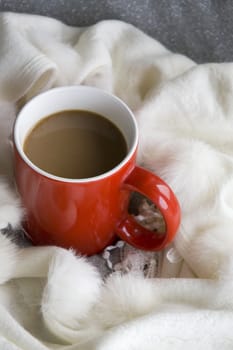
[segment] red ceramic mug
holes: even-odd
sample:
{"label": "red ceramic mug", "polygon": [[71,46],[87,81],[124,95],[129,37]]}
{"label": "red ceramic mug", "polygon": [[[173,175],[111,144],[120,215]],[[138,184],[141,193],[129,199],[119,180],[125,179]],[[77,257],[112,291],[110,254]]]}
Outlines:
{"label": "red ceramic mug", "polygon": [[[180,207],[174,194],[167,184],[160,178],[144,169],[135,165],[138,142],[138,130],[133,114],[126,104],[116,97],[97,88],[82,86],[73,86],[52,89],[35,97],[26,104],[18,114],[14,127],[14,153],[16,182],[26,213],[25,228],[33,243],[37,245],[56,245],[68,248],[72,247],[82,254],[91,255],[100,251],[113,241],[116,235],[130,244],[141,249],[154,251],[162,249],[173,240],[180,222]],[[84,110],[97,113],[109,119],[120,129],[126,141],[128,150],[127,155],[116,167],[101,175],[83,179],[71,179],[59,177],[46,172],[36,166],[28,159],[23,150],[25,138],[32,128],[43,118],[63,110]],[[154,233],[140,226],[128,212],[129,197],[131,191],[137,191],[152,200],[163,216],[166,226],[166,231],[163,235]]]}

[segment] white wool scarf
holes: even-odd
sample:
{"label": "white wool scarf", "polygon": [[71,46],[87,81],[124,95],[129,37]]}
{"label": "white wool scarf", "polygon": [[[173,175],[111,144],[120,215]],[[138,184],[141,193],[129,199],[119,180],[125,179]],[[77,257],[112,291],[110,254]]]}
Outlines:
{"label": "white wool scarf", "polygon": [[84,257],[76,256],[74,252],[55,247],[18,247],[7,237],[0,233],[0,350],[7,350],[108,350],[201,349],[233,349],[233,284],[233,76],[233,63],[197,65],[187,57],[169,51],[158,42],[131,25],[118,21],[109,20],[84,28],[69,27],[54,19],[32,15],[0,13],[0,171],[2,178],[0,185],[0,230],[9,223],[16,228],[24,213],[14,188],[9,140],[13,122],[18,109],[33,96],[52,87],[79,84],[96,86],[115,94],[125,101],[133,111],[139,126],[140,138],[138,163],[158,174],[171,186],[180,201],[182,212],[181,226],[174,243],[175,253],[183,259],[196,278],[174,278],[146,279],[137,274],[120,275],[115,273],[103,282],[98,272]]}

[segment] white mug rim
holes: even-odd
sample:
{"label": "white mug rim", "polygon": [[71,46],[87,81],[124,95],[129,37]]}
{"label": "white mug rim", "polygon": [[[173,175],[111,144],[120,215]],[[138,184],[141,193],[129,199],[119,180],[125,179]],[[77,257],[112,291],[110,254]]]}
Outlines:
{"label": "white mug rim", "polygon": [[[133,113],[129,107],[125,102],[115,95],[111,93],[96,87],[80,85],[75,86],[66,86],[53,88],[45,91],[35,96],[25,104],[19,112],[16,118],[13,130],[13,141],[18,153],[25,163],[37,173],[49,179],[67,183],[85,183],[97,181],[102,180],[115,174],[127,164],[133,156],[136,151],[138,144],[138,138],[139,138],[137,125],[136,120]],[[18,129],[20,121],[29,105],[34,104],[37,98],[46,94],[56,93],[56,91],[69,90],[78,90],[80,89],[85,89],[90,91],[93,90],[114,100],[118,103],[123,106],[130,118],[132,125],[134,133],[134,137],[133,142],[131,146],[123,160],[112,169],[102,174],[96,176],[85,178],[70,178],[62,177],[49,173],[35,165],[26,155],[23,150],[23,146],[19,140],[19,136]]]}

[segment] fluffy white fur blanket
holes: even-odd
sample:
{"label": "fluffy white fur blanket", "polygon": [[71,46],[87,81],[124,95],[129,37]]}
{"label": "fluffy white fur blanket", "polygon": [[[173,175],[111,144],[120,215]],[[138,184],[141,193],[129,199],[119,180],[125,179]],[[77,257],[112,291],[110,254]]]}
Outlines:
{"label": "fluffy white fur blanket", "polygon": [[88,28],[71,28],[53,19],[36,16],[2,13],[0,19],[0,169],[3,177],[0,183],[0,229],[8,225],[17,226],[23,214],[19,201],[12,185],[13,181],[9,137],[17,108],[39,92],[54,86],[76,84],[94,85],[112,92],[122,98],[135,112],[140,131],[139,163],[154,171],[170,184],[180,201],[182,210],[182,221],[180,230],[175,241],[175,247],[198,278],[182,279],[145,279],[137,275],[113,275],[104,283],[94,267],[82,257],[76,257],[73,252],[54,247],[37,247],[19,248],[6,237],[0,233],[0,350],[45,350],[49,349],[70,350],[79,350],[194,349],[233,349],[233,298],[232,294],[233,264],[233,63],[197,65],[186,57],[170,52],[159,43],[130,25],[117,21],[105,21]]}

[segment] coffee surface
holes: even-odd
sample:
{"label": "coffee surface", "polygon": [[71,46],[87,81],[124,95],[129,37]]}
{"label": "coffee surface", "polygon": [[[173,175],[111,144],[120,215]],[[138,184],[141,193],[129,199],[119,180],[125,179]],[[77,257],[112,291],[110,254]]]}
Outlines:
{"label": "coffee surface", "polygon": [[42,120],[29,132],[24,143],[24,151],[27,156],[36,166],[49,173],[60,177],[76,179],[88,178],[100,175],[112,169],[123,160],[127,153],[127,147],[126,142],[120,130],[111,122],[106,118],[98,114],[87,111],[69,110],[50,115]]}

